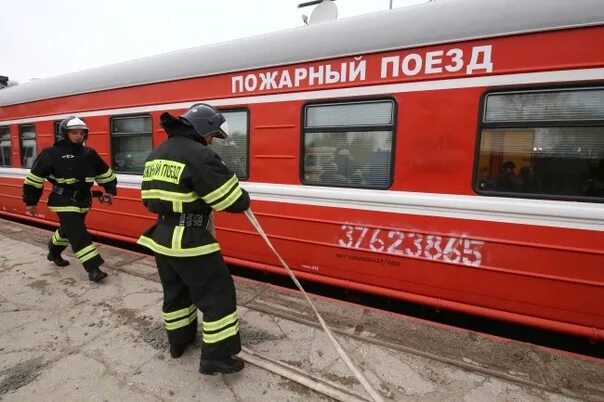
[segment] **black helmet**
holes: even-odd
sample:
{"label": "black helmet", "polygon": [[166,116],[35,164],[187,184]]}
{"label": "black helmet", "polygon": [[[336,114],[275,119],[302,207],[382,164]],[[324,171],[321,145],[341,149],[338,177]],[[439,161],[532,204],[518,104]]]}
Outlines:
{"label": "black helmet", "polygon": [[226,120],[222,114],[215,108],[209,105],[201,103],[197,103],[192,106],[182,115],[178,118],[184,123],[192,127],[196,133],[203,137],[213,134],[219,138],[227,138],[229,133]]}
{"label": "black helmet", "polygon": [[79,118],[75,116],[70,116],[62,121],[59,125],[59,131],[58,135],[60,140],[63,140],[67,138],[67,130],[75,130],[77,129],[85,131],[84,138],[88,138],[88,132],[89,130],[87,125]]}

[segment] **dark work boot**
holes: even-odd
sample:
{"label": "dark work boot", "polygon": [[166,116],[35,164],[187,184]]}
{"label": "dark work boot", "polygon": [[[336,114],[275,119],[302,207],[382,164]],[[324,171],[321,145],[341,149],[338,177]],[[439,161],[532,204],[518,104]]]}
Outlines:
{"label": "dark work boot", "polygon": [[222,373],[226,374],[238,372],[244,368],[244,362],[239,358],[235,356],[229,358],[218,360],[202,360],[200,364],[199,373],[206,375],[214,375],[217,373]]}
{"label": "dark work boot", "polygon": [[180,343],[170,344],[170,356],[173,358],[177,358],[181,357],[185,350],[188,345],[194,343],[195,341],[195,337],[194,337],[189,340],[189,341],[184,343]]}
{"label": "dark work boot", "polygon": [[101,281],[102,280],[108,276],[106,272],[101,271],[99,267],[94,267],[88,271],[88,276],[90,281],[97,282]]}
{"label": "dark work boot", "polygon": [[170,344],[170,356],[173,358],[177,358],[181,357],[185,350],[187,346],[187,344]]}
{"label": "dark work boot", "polygon": [[47,257],[48,261],[49,261],[53,262],[56,266],[61,267],[62,267],[66,266],[70,264],[67,260],[63,259],[60,255],[55,256],[50,253],[48,253]]}

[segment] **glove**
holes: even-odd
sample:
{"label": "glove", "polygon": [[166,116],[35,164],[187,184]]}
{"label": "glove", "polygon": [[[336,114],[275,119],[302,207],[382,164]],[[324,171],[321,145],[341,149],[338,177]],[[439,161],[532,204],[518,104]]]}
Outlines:
{"label": "glove", "polygon": [[112,201],[113,197],[111,194],[102,192],[103,191],[97,190],[93,190],[92,192],[91,190],[92,197],[97,198],[98,198],[101,203],[104,204],[112,205]]}

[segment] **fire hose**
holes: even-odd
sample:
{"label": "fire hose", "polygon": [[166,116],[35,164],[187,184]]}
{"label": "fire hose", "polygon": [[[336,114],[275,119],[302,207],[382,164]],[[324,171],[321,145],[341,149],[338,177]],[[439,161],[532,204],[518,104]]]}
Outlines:
{"label": "fire hose", "polygon": [[303,288],[288,265],[281,257],[273,246],[251,210],[250,208],[244,213],[255,228],[281,263],[297,287],[302,293],[310,305],[316,316],[320,324],[324,330],[330,341],[343,361],[353,373],[374,401],[383,401],[383,398],[378,394],[358,368],[355,365],[347,354],[337,341],[332,332],[326,324]]}

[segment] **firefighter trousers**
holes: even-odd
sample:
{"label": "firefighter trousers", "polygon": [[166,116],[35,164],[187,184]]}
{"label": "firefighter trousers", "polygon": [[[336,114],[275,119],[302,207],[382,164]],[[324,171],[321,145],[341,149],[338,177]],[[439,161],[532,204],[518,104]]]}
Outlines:
{"label": "firefighter trousers", "polygon": [[172,257],[155,253],[156,262],[164,293],[163,316],[170,344],[184,344],[194,341],[197,331],[197,308],[203,313],[201,348],[201,360],[219,360],[231,357],[241,351],[239,324],[236,308],[236,294],[233,280],[220,252],[193,257]]}
{"label": "firefighter trousers", "polygon": [[59,212],[58,215],[60,226],[53,234],[49,242],[49,252],[51,256],[59,256],[68,245],[70,244],[76,257],[84,267],[86,271],[99,267],[104,261],[100,255],[96,247],[92,242],[86,227],[85,222],[86,213],[68,212]]}

